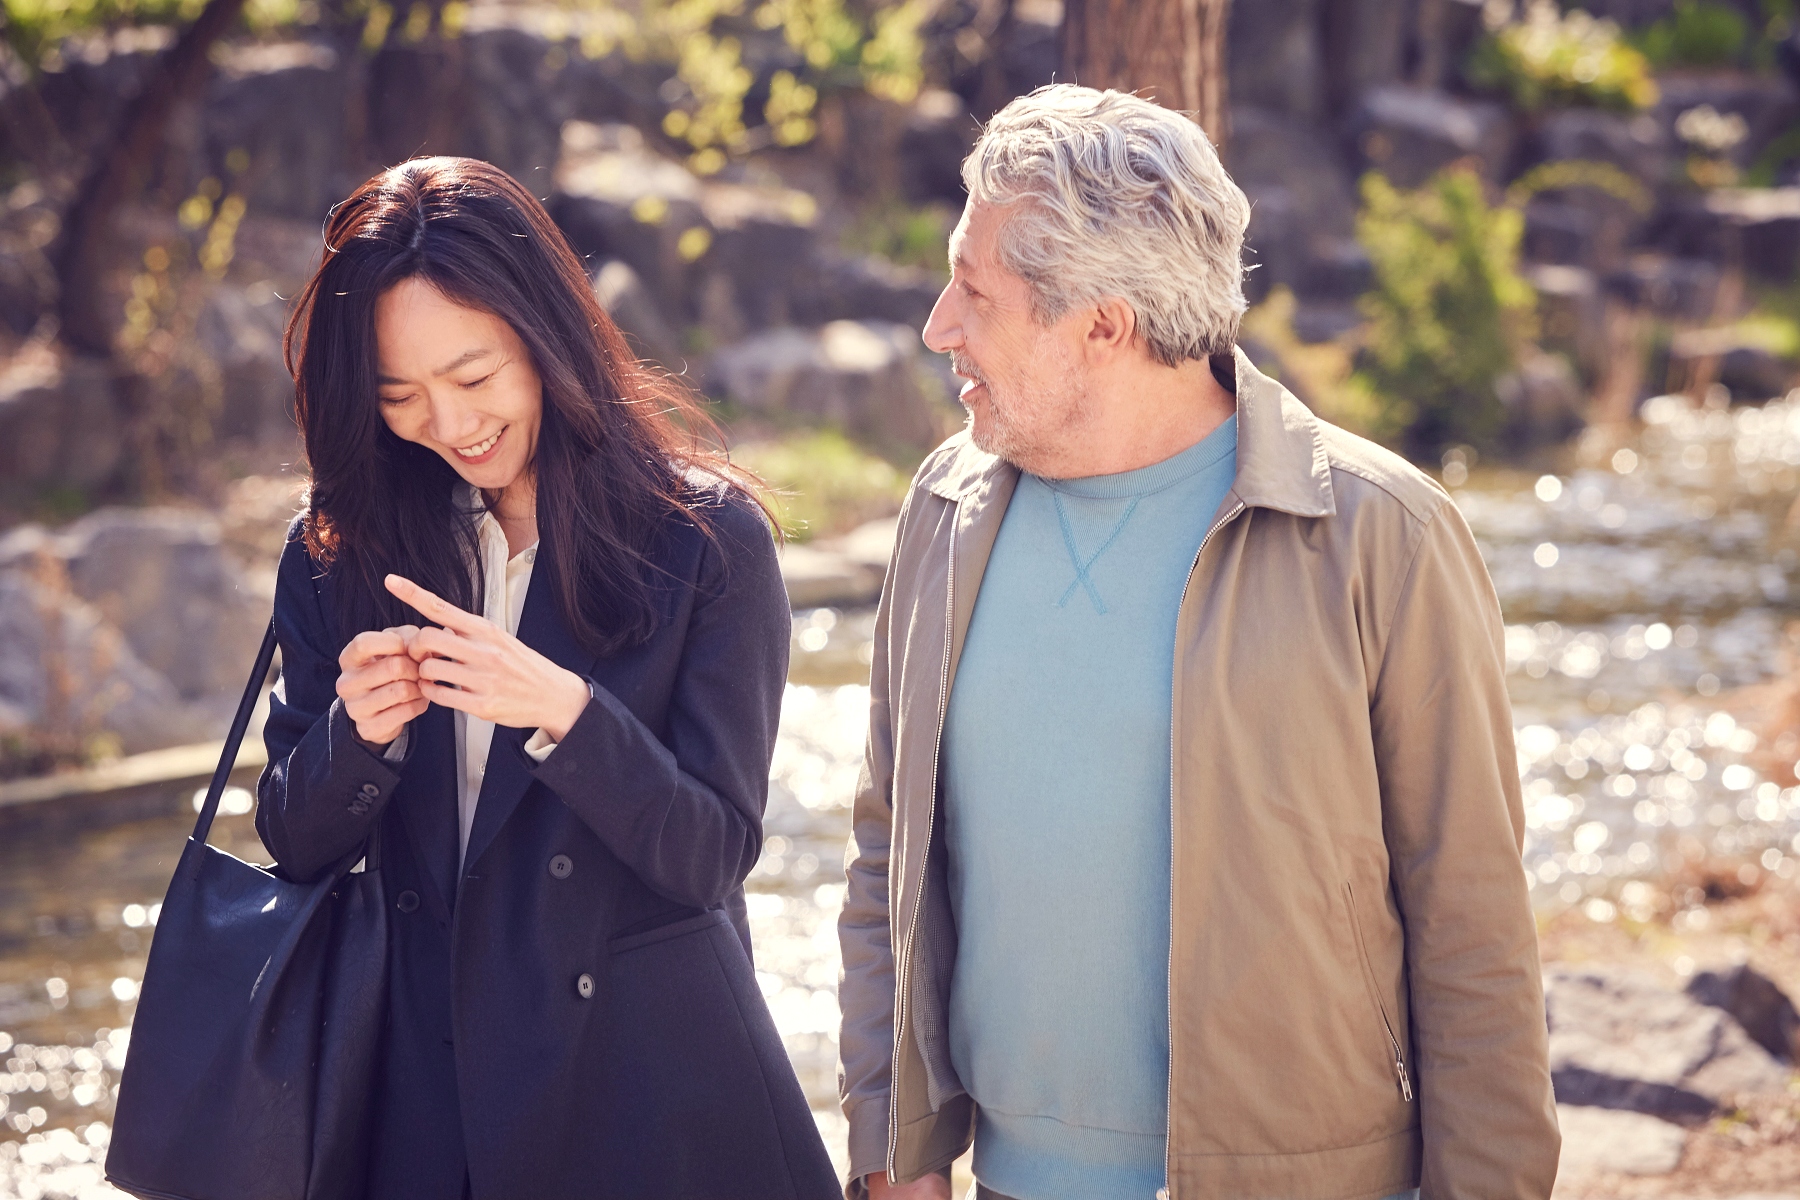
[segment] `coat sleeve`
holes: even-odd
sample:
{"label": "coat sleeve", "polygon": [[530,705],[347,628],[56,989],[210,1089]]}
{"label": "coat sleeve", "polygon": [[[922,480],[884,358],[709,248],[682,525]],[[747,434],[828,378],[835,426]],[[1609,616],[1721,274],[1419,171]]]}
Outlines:
{"label": "coat sleeve", "polygon": [[894,573],[911,506],[902,515],[875,623],[870,683],[870,710],[864,762],[853,803],[851,839],[846,851],[847,894],[838,925],[842,959],[839,988],[841,1014],[839,1092],[848,1124],[849,1196],[866,1195],[865,1176],[886,1172],[893,1050],[896,985],[890,914],[889,864],[893,825],[894,734],[890,664],[890,636]]}
{"label": "coat sleeve", "polygon": [[1542,1200],[1550,1195],[1560,1148],[1548,1063],[1546,1023],[1535,926],[1521,860],[1524,820],[1504,670],[1504,640],[1497,597],[1470,532],[1455,504],[1444,502],[1424,528],[1390,622],[1371,711],[1393,880],[1404,924],[1423,1147],[1422,1195],[1433,1200]]}
{"label": "coat sleeve", "polygon": [[281,674],[274,688],[263,734],[269,760],[258,782],[257,830],[265,846],[287,876],[300,882],[317,878],[366,841],[399,778],[403,761],[381,759],[354,738],[354,727],[336,693],[338,670],[336,640],[320,599],[317,567],[292,530],[278,567],[274,620],[281,654]]}
{"label": "coat sleeve", "polygon": [[593,683],[594,698],[551,755],[530,768],[649,888],[678,903],[706,909],[722,904],[742,883],[761,853],[763,813],[787,670],[792,619],[771,534],[758,509],[733,501],[716,510],[715,535],[704,548],[697,592],[669,705],[667,743],[604,687]]}

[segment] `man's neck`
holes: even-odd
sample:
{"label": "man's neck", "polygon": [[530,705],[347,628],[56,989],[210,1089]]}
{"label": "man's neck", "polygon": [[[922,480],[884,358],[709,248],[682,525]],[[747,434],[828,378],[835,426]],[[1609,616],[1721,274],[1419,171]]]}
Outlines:
{"label": "man's neck", "polygon": [[1236,397],[1215,377],[1207,360],[1189,360],[1172,369],[1147,360],[1143,364],[1109,378],[1091,390],[1091,420],[1055,454],[1027,469],[1047,478],[1070,479],[1123,473],[1161,462],[1199,443],[1236,413]]}

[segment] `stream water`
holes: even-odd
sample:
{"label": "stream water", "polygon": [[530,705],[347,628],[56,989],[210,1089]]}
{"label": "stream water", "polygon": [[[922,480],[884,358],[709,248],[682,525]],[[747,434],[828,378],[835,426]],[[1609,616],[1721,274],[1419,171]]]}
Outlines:
{"label": "stream water", "polygon": [[[1708,855],[1745,874],[1800,871],[1800,789],[1793,778],[1800,742],[1755,718],[1790,674],[1788,625],[1800,607],[1800,392],[1760,407],[1692,406],[1672,397],[1649,402],[1639,434],[1606,452],[1572,449],[1548,472],[1489,468],[1452,454],[1442,477],[1476,532],[1501,597],[1528,831],[1525,860],[1541,910],[1579,906],[1597,922],[1642,915],[1680,864]],[[119,1196],[100,1181],[114,1086],[128,1047],[130,1019],[158,901],[187,827],[175,817],[44,836],[0,830],[0,1198]],[[840,1168],[845,1134],[835,1106],[836,918],[844,897],[842,861],[866,718],[870,612],[821,609],[795,613],[792,674],[772,776],[766,848],[747,886],[760,981]],[[264,861],[242,792],[230,798],[214,842],[243,857]],[[1704,920],[1696,893],[1676,920]]]}

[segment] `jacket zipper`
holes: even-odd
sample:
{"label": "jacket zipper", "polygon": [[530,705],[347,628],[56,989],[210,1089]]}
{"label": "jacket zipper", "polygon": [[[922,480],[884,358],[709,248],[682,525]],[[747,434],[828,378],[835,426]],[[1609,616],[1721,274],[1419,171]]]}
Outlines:
{"label": "jacket zipper", "polygon": [[1392,1053],[1398,1083],[1404,1102],[1413,1102],[1414,1095],[1401,1047],[1374,979],[1371,961],[1368,955],[1355,905],[1353,887],[1346,881],[1345,890],[1349,906],[1349,916],[1357,949],[1370,991],[1387,1036]]}
{"label": "jacket zipper", "polygon": [[[1165,1156],[1165,1181],[1155,1200],[1171,1200],[1174,1061],[1173,1016],[1173,969],[1175,833],[1175,764],[1176,746],[1175,711],[1173,689],[1179,686],[1179,672],[1172,680],[1170,760],[1170,899],[1169,903],[1170,939],[1167,956],[1166,1021],[1170,1053],[1166,1091]],[[1197,548],[1185,580],[1177,616],[1177,632],[1180,627],[1181,610],[1185,609],[1187,596],[1204,550],[1213,535],[1245,510],[1246,506],[1240,499],[1229,512],[1210,527]]]}
{"label": "jacket zipper", "polygon": [[941,749],[947,710],[951,650],[953,641],[956,531],[960,516],[960,506],[952,513],[946,581],[945,629],[941,668],[936,740],[934,744],[933,772],[925,843],[920,855],[914,906],[899,964],[899,976],[889,1102],[889,1136],[887,1162],[889,1180],[893,1180],[898,1138],[898,1081],[900,1070],[900,1049],[910,1006],[910,973],[915,938],[923,899],[931,835],[935,822],[935,807],[941,761]]}

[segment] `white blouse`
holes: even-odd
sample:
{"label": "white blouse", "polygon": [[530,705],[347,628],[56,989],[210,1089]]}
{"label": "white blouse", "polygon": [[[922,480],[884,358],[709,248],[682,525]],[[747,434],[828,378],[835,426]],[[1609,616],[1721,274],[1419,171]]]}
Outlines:
{"label": "white blouse", "polygon": [[[490,511],[478,523],[477,536],[485,588],[481,616],[516,636],[537,552],[537,542],[509,559],[504,531]],[[466,852],[490,752],[495,724],[458,710],[454,712],[458,771],[459,867]],[[524,750],[536,761],[543,762],[557,746],[541,728],[525,743]],[[410,722],[384,753],[385,759],[397,761],[405,755],[410,733]]]}

